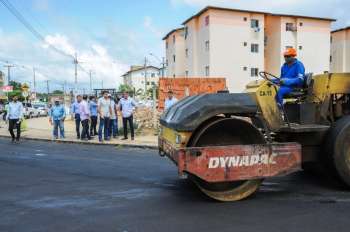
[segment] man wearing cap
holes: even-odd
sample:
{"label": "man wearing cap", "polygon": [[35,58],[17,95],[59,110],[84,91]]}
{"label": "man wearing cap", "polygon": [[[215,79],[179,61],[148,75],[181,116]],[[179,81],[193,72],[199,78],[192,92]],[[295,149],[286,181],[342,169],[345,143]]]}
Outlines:
{"label": "man wearing cap", "polygon": [[55,99],[54,105],[50,108],[49,115],[50,116],[49,120],[50,122],[53,126],[54,127],[53,132],[54,139],[58,139],[58,127],[60,131],[60,138],[63,139],[65,138],[64,131],[64,123],[65,117],[66,115],[64,106],[60,104],[60,103],[59,99]]}
{"label": "man wearing cap", "polygon": [[163,109],[167,110],[178,101],[173,95],[173,93],[170,89],[168,92],[168,96],[165,101],[165,108]]}
{"label": "man wearing cap", "polygon": [[289,48],[284,52],[284,56],[285,62],[281,69],[281,75],[279,79],[274,79],[274,83],[280,84],[280,87],[277,93],[276,98],[277,103],[280,108],[283,107],[283,99],[285,95],[287,95],[292,92],[294,88],[302,87],[304,83],[305,69],[303,63],[299,61],[296,57],[297,55],[297,51],[293,48]]}

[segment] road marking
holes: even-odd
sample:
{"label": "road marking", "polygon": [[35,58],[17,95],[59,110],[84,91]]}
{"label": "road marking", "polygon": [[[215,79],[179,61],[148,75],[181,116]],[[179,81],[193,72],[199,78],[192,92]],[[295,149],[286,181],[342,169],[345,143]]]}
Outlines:
{"label": "road marking", "polygon": [[47,154],[40,153],[36,153],[38,154],[35,154],[35,156],[47,156]]}

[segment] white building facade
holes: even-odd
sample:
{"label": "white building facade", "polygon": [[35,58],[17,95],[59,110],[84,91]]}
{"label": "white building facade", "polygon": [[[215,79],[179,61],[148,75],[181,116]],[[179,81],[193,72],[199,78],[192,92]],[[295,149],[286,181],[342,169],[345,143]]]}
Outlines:
{"label": "white building facade", "polygon": [[166,35],[163,39],[165,41],[166,53],[166,63],[167,67],[166,74],[167,77],[184,77],[186,76],[185,69],[185,47],[184,30],[183,28],[180,28],[173,30]]}
{"label": "white building facade", "polygon": [[151,89],[154,85],[158,86],[159,83],[160,69],[156,67],[152,66],[147,66],[146,68],[143,66],[131,66],[130,70],[123,75],[122,74],[124,84],[128,85],[135,89],[135,91],[140,91],[144,92],[146,88],[147,89]]}
{"label": "white building facade", "polygon": [[[288,47],[293,47],[297,49],[299,54],[298,58],[305,64],[307,72],[322,73],[329,70],[330,44],[330,31],[332,19],[287,15],[275,15],[264,12],[249,11],[215,7],[207,7],[184,22],[184,48],[185,54],[184,71],[187,77],[225,77],[228,88],[231,92],[241,92],[249,81],[257,80],[259,71],[266,71],[276,75],[280,75],[280,69],[283,63],[283,51]],[[167,48],[167,59],[170,60],[170,53]]]}
{"label": "white building facade", "polygon": [[331,41],[332,39],[331,48],[331,56],[330,60],[331,66],[331,72],[335,72],[339,73],[346,72],[350,72],[350,27],[340,29],[332,32],[332,34]]}

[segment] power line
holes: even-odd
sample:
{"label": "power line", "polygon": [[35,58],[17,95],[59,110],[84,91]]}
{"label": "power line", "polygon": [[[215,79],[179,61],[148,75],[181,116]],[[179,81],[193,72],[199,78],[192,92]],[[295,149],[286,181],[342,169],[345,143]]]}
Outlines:
{"label": "power line", "polygon": [[8,0],[0,0],[0,1],[19,21],[21,23],[39,40],[44,42],[46,44],[52,49],[58,53],[62,55],[67,57],[74,58],[73,56],[64,52],[53,45],[49,43],[45,40],[44,36],[39,33],[24,17]]}

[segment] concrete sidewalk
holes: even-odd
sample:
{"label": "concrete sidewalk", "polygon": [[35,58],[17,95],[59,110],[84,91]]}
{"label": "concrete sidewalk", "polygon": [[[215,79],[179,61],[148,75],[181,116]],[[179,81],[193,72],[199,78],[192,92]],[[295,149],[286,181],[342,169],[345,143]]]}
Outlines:
{"label": "concrete sidewalk", "polygon": [[[38,140],[47,141],[53,141],[65,143],[72,143],[91,144],[110,145],[130,147],[137,147],[142,148],[157,149],[157,136],[153,135],[136,135],[134,141],[128,140],[121,140],[122,135],[115,139],[112,138],[110,141],[99,142],[97,136],[94,137],[93,140],[88,141],[84,141],[76,139],[75,126],[74,120],[67,119],[65,122],[65,139],[54,140],[52,133],[52,126],[49,122],[47,117],[40,118],[35,118],[26,120],[28,127],[26,131],[22,132],[21,137],[24,139]],[[10,137],[8,130],[8,125],[1,120],[0,123],[0,137]]]}

